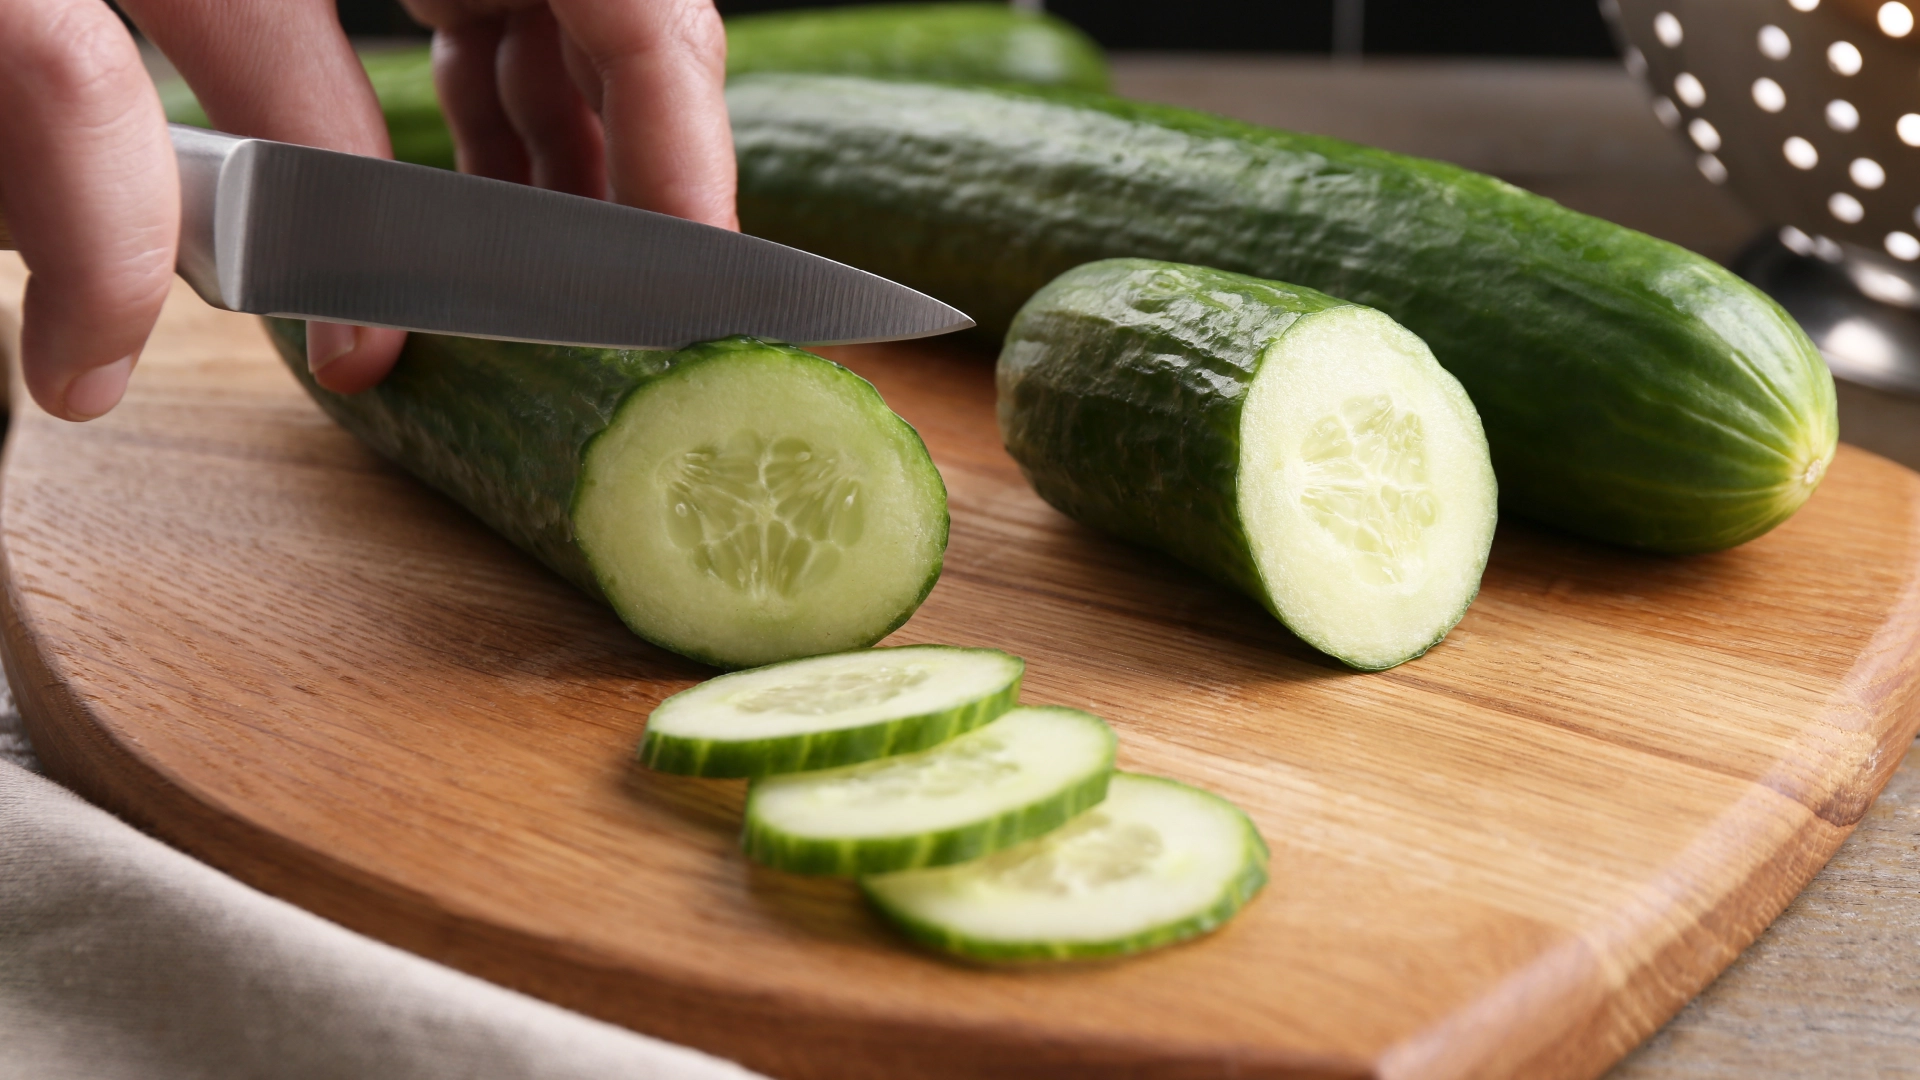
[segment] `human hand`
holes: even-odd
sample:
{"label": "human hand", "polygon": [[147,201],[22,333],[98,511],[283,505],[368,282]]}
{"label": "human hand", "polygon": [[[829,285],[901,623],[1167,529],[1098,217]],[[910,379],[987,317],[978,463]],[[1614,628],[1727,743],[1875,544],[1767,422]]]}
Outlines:
{"label": "human hand", "polygon": [[[178,179],[164,117],[130,36],[99,0],[0,0],[0,208],[30,269],[20,358],[27,388],[49,413],[78,421],[101,415],[118,402],[171,283],[178,232]],[[468,170],[603,197],[733,228],[733,164],[723,99],[724,37],[709,0],[564,0],[553,8],[519,0],[420,0],[415,13],[438,27],[439,81]],[[391,156],[378,104],[327,0],[123,0],[122,6],[191,84],[216,128],[229,132],[373,156]],[[387,373],[405,338],[399,331],[316,323],[309,325],[308,354],[320,384],[345,393],[366,389]]]}

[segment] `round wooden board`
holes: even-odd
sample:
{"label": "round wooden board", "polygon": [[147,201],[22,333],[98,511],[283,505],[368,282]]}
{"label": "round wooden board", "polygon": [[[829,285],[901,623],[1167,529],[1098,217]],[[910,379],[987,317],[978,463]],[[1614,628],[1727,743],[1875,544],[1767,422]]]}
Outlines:
{"label": "round wooden board", "polygon": [[1846,447],[1810,506],[1777,532],[1731,553],[1671,559],[1604,549],[1511,523],[1502,526],[1481,596],[1460,626],[1428,656],[1383,674],[1353,674],[1303,648],[1249,601],[1063,519],[1031,495],[997,443],[989,363],[937,345],[835,349],[921,430],[950,484],[954,526],[946,576],[896,641],[994,645],[1028,657],[1027,700],[1097,710],[1121,731],[1121,765],[1206,785],[1247,808],[1273,846],[1273,885],[1217,936],[1123,963],[1016,971],[968,968],[913,951],[863,908],[850,885],[755,869],[734,852],[741,785],[653,776],[630,763],[650,707],[707,672],[636,641],[608,614],[337,430],[299,392],[253,323],[176,294],[121,410],[84,428],[53,420],[16,397],[0,509],[7,669],[44,760],[57,777],[238,877],[366,933],[557,1002],[789,1077],[1130,1076],[1580,1077],[1597,1075],[1702,987],[1804,884],[1860,817],[1920,724],[1920,476]]}

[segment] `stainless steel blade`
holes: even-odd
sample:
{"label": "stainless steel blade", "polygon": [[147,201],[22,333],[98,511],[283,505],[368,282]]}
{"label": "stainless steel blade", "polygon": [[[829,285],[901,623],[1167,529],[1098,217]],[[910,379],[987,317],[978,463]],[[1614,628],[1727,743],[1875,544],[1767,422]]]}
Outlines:
{"label": "stainless steel blade", "polygon": [[955,308],[885,278],[769,241],[616,204],[418,166],[175,126],[172,131],[181,168],[183,207],[180,272],[208,302],[231,310],[505,339],[618,347],[671,348],[737,333],[805,344],[838,344],[929,336],[973,325]]}

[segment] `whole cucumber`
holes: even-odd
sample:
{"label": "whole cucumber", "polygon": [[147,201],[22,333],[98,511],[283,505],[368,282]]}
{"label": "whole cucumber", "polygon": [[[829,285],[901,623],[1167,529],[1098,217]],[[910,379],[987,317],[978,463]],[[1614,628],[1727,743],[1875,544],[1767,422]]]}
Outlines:
{"label": "whole cucumber", "polygon": [[740,172],[740,213],[746,230],[899,280],[962,308],[996,337],[1040,286],[1074,266],[1103,258],[1135,256],[1198,264],[1296,283],[1381,310],[1420,336],[1471,396],[1485,425],[1505,509],[1604,541],[1675,553],[1726,548],[1762,534],[1789,516],[1813,492],[1833,454],[1837,432],[1832,381],[1814,345],[1774,302],[1724,269],[1676,246],[1582,214],[1479,173],[1328,139],[1261,128],[1214,116],[1087,93],[898,83],[819,75],[752,75],[728,87]]}

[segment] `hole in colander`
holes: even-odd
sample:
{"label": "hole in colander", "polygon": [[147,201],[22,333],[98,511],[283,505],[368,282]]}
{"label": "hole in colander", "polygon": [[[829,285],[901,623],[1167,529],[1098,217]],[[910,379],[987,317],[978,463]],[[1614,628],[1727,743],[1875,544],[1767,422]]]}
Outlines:
{"label": "hole in colander", "polygon": [[1835,72],[1843,76],[1851,76],[1857,74],[1863,67],[1863,58],[1859,49],[1848,41],[1836,41],[1826,50],[1829,67]]}
{"label": "hole in colander", "polygon": [[1693,108],[1699,108],[1706,100],[1706,90],[1701,81],[1691,73],[1682,72],[1674,78],[1674,92],[1683,104]]}
{"label": "hole in colander", "polygon": [[1877,21],[1881,31],[1891,37],[1899,38],[1904,37],[1913,30],[1915,22],[1913,12],[1906,4],[1898,2],[1889,2],[1881,5],[1877,13]]}
{"label": "hole in colander", "polygon": [[1779,27],[1772,25],[1767,25],[1762,27],[1758,33],[1758,47],[1763,56],[1773,60],[1782,60],[1787,58],[1791,51],[1791,42],[1787,34]]}
{"label": "hole in colander", "polygon": [[1657,39],[1667,48],[1675,48],[1681,45],[1684,37],[1682,25],[1677,18],[1669,12],[1662,11],[1655,15],[1652,25]]}
{"label": "hole in colander", "polygon": [[1703,118],[1696,118],[1688,125],[1688,132],[1691,139],[1701,150],[1711,154],[1717,151],[1721,146],[1721,137],[1712,124]]}
{"label": "hole in colander", "polygon": [[1752,84],[1752,97],[1756,105],[1763,110],[1770,113],[1778,113],[1785,107],[1786,99],[1784,90],[1776,81],[1766,77],[1761,77]]}

